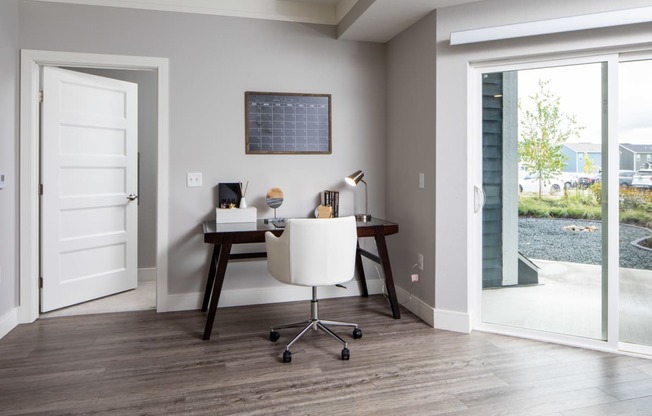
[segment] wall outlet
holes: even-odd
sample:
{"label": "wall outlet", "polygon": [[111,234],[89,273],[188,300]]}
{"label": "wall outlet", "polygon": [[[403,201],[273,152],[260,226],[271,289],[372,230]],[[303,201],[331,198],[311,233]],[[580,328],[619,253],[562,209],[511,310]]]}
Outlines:
{"label": "wall outlet", "polygon": [[419,270],[423,270],[424,268],[424,264],[423,266],[424,260],[424,259],[423,255],[419,253],[418,255],[417,266]]}
{"label": "wall outlet", "polygon": [[424,173],[419,173],[419,187],[420,189],[424,189],[425,185],[425,177]]}
{"label": "wall outlet", "polygon": [[187,173],[187,187],[200,187],[203,185],[202,182],[202,173]]}
{"label": "wall outlet", "polygon": [[415,273],[411,275],[411,281],[414,282],[418,282],[419,280],[419,275],[416,273]]}

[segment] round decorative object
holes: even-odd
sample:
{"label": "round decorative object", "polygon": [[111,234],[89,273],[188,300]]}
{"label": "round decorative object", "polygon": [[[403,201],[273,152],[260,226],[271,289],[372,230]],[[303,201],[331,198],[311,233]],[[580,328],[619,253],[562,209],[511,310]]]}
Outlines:
{"label": "round decorative object", "polygon": [[284,196],[282,190],[279,188],[271,188],[266,195],[266,202],[269,207],[275,209],[279,208],[282,205]]}

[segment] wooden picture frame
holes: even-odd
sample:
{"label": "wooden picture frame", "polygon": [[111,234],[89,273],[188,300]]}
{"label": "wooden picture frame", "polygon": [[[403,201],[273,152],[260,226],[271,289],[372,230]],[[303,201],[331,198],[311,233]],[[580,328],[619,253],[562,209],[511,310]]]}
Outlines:
{"label": "wooden picture frame", "polygon": [[256,92],[246,91],[245,96],[245,108],[246,154],[332,154],[331,123],[331,94],[280,93],[276,92]]}

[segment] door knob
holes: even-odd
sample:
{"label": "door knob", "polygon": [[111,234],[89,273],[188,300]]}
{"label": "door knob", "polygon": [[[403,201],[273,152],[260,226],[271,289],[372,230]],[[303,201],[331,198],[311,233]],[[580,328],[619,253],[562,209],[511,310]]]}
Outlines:
{"label": "door knob", "polygon": [[138,196],[132,193],[130,194],[126,197],[128,200],[133,201],[137,199],[138,197]]}

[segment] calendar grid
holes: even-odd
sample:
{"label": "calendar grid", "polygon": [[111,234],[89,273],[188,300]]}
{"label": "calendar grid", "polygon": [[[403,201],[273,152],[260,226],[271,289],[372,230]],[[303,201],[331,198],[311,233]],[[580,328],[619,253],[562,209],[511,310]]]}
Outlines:
{"label": "calendar grid", "polygon": [[331,96],[327,94],[302,94],[280,93],[245,92],[246,154],[316,154],[320,153],[331,154]]}

